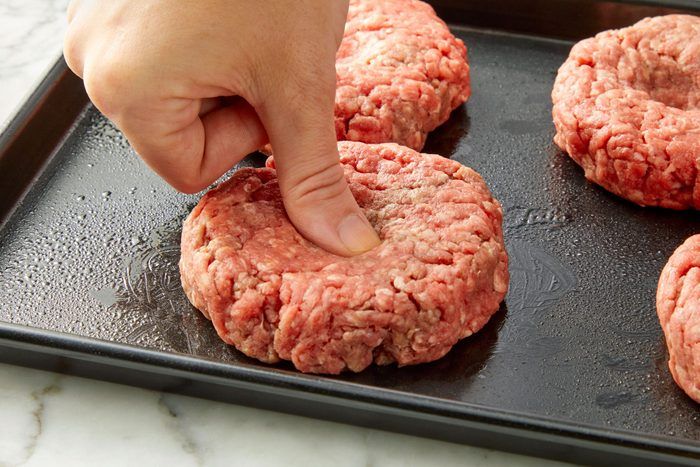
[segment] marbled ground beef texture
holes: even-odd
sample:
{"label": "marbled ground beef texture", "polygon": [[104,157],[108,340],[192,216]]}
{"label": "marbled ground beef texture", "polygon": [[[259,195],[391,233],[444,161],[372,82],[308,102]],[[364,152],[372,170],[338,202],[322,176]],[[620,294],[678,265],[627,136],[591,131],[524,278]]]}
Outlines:
{"label": "marbled ground beef texture", "polygon": [[568,58],[559,70],[553,90],[553,117],[557,132],[554,141],[584,169],[586,177],[609,191],[640,205],[684,209],[700,207],[700,186],[698,182],[698,160],[700,156],[700,18],[686,15],[672,15],[645,19],[628,28],[603,32],[574,46]]}

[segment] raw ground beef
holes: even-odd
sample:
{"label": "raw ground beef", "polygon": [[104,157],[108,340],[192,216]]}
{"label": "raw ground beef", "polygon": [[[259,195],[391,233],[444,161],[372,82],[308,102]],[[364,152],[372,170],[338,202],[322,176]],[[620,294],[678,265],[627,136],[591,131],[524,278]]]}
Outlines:
{"label": "raw ground beef", "polygon": [[614,193],[640,205],[681,209],[700,208],[700,187],[697,174],[700,155],[700,18],[686,15],[671,15],[645,19],[628,28],[603,32],[574,46],[567,61],[560,67],[553,91],[553,117],[557,132],[554,141],[583,168],[587,178]]}
{"label": "raw ground beef", "polygon": [[661,274],[657,294],[657,312],[665,335],[669,353],[669,367],[677,384],[695,401],[700,402],[700,235],[695,235],[686,240],[673,254]]}
{"label": "raw ground beef", "polygon": [[336,57],[337,83],[335,117],[337,139],[373,143],[394,142],[418,150],[422,149],[428,133],[447,120],[452,110],[466,101],[470,94],[469,66],[466,57],[466,48],[463,42],[452,35],[443,21],[437,17],[431,6],[418,0],[352,0],[343,39]]}
{"label": "raw ground beef", "polygon": [[[466,102],[470,95],[470,80],[466,45],[452,35],[445,23],[437,17],[431,6],[418,0],[351,0],[344,36],[336,56],[337,85],[335,103],[335,125],[337,139],[375,143],[393,142],[418,150],[422,150],[428,133],[446,121],[452,110]],[[268,144],[262,151],[270,155],[273,151]]]}
{"label": "raw ground beef", "polygon": [[290,359],[300,371],[335,374],[347,369],[359,372],[372,363],[407,365],[435,360],[445,355],[454,344],[482,328],[502,302],[508,285],[507,258],[502,236],[502,210],[479,175],[471,169],[437,155],[423,155],[395,144],[369,145],[353,142],[340,142],[341,161],[352,192],[382,240],[381,245],[364,254],[349,258],[334,256],[302,238],[285,215],[274,168],[242,168],[227,181],[205,195],[184,223],[180,268],[184,290],[192,303],[211,319],[220,337],[247,355],[268,363]]}

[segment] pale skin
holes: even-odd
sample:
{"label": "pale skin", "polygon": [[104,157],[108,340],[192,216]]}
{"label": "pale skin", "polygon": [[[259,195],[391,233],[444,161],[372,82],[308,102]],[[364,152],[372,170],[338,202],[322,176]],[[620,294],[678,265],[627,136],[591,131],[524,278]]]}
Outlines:
{"label": "pale skin", "polygon": [[86,91],[96,107],[118,126],[144,161],[177,190],[192,194],[207,187],[248,154],[270,142],[273,147],[280,187],[288,217],[303,236],[332,253],[347,256],[363,253],[379,244],[379,239],[352,196],[339,163],[333,117],[335,86],[335,53],[342,37],[348,6],[348,0],[209,0],[187,1],[157,0],[73,0],[68,7],[69,28],[64,43],[64,54],[69,67],[84,80]]}

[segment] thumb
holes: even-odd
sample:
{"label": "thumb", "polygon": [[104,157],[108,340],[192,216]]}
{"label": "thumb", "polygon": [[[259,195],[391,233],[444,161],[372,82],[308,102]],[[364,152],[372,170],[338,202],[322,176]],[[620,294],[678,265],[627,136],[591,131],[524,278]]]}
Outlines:
{"label": "thumb", "polygon": [[360,254],[378,245],[380,241],[376,233],[357,204],[348,187],[339,158],[332,111],[332,104],[318,107],[309,104],[291,105],[278,105],[274,112],[260,111],[263,124],[268,132],[273,149],[280,187],[285,207],[290,220],[304,237],[330,252],[345,256]]}

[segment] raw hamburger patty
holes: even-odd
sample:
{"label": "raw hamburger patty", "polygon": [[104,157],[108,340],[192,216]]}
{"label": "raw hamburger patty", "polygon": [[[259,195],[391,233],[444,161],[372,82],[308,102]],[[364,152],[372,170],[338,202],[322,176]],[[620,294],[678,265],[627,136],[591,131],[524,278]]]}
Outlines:
{"label": "raw hamburger patty", "polygon": [[677,384],[695,401],[700,402],[700,235],[695,235],[686,240],[673,254],[661,274],[657,294],[657,312],[665,335],[669,353],[669,367]]}
{"label": "raw hamburger patty", "polygon": [[603,32],[574,46],[567,61],[560,67],[553,91],[553,117],[557,132],[555,142],[583,168],[587,178],[614,193],[640,205],[682,209],[700,207],[700,188],[697,175],[700,152],[700,18],[681,14],[645,19],[628,28]]}
{"label": "raw hamburger patty", "polygon": [[338,373],[347,368],[359,372],[372,363],[408,365],[435,360],[445,355],[457,341],[478,331],[498,309],[508,286],[507,258],[502,236],[502,210],[479,175],[471,169],[436,155],[424,155],[395,144],[370,145],[342,141],[338,147],[351,190],[383,241],[380,246],[360,256],[346,258],[333,255],[306,241],[288,221],[280,196],[274,168],[240,169],[227,181],[205,195],[184,223],[180,267],[183,287],[190,301],[211,319],[220,337],[247,355],[268,363],[290,359],[301,372]]}
{"label": "raw hamburger patty", "polygon": [[394,142],[418,150],[422,149],[428,133],[447,120],[452,110],[466,101],[470,94],[469,66],[466,57],[466,48],[463,42],[452,35],[443,21],[437,17],[431,6],[418,0],[351,0],[344,37],[336,56],[337,83],[335,117],[337,139],[373,143]]}

